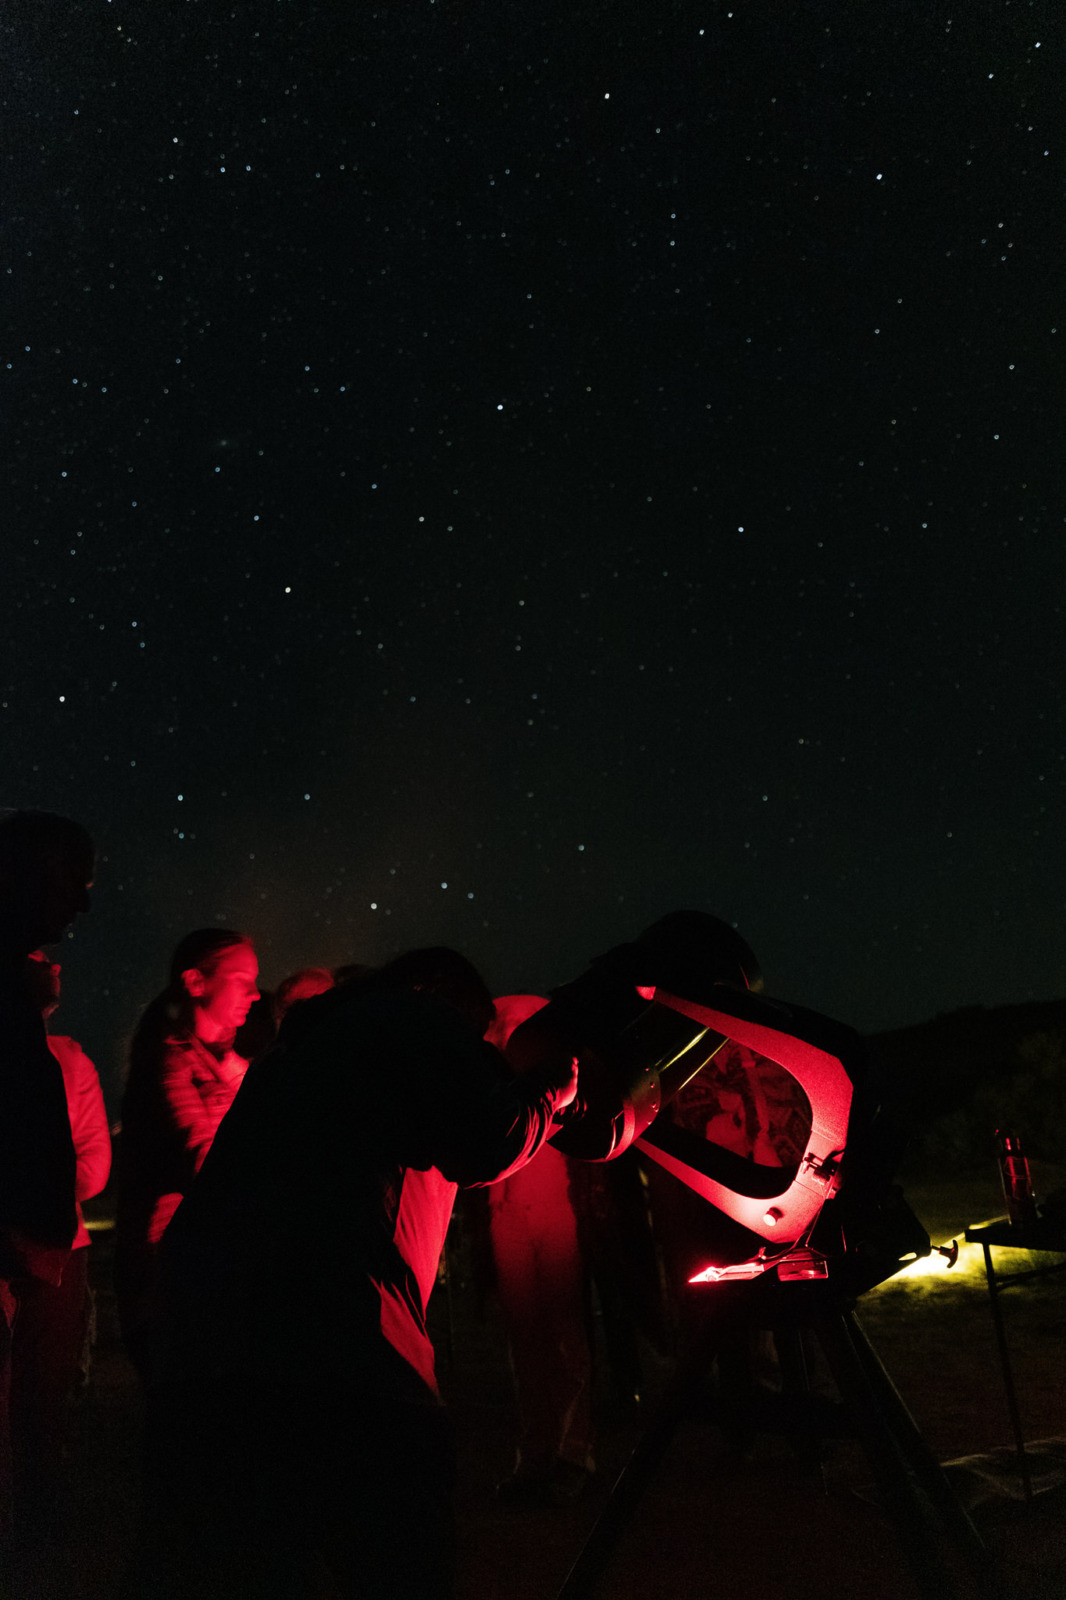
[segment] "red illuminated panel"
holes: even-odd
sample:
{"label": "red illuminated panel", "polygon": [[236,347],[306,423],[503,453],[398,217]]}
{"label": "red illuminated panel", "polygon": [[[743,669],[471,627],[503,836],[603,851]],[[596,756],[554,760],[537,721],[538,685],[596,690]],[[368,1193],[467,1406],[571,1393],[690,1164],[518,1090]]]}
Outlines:
{"label": "red illuminated panel", "polygon": [[779,1255],[767,1256],[763,1247],[754,1259],[737,1264],[721,1266],[711,1265],[687,1280],[692,1284],[726,1282],[750,1280],[774,1269],[780,1281],[818,1280],[829,1277],[827,1259],[817,1252],[801,1248]]}
{"label": "red illuminated panel", "polygon": [[[801,1085],[811,1105],[812,1121],[806,1147],[792,1181],[779,1193],[765,1194],[767,1167],[757,1167],[762,1194],[744,1193],[697,1169],[645,1136],[635,1141],[641,1151],[729,1216],[759,1236],[784,1246],[803,1237],[838,1184],[837,1169],[846,1144],[853,1085],[839,1058],[788,1030],[789,1010],[766,1003],[761,1009],[762,1020],[731,1014],[728,995],[723,994],[722,1008],[695,1002],[656,989],[654,1003],[664,1005],[745,1046],[784,1068]],[[746,995],[744,1009],[750,1012],[753,1003]]]}

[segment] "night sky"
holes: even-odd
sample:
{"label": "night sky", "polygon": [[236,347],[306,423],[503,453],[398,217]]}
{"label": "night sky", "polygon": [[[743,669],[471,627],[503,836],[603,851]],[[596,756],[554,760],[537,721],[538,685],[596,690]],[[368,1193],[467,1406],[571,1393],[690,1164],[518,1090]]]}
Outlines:
{"label": "night sky", "polygon": [[769,990],[873,1031],[965,1006],[1063,994],[1063,116],[1064,15],[1055,0],[895,3],[458,3],[9,0],[2,23],[6,313],[2,803],[68,811],[91,827],[101,850],[93,912],[63,949],[67,996],[54,1026],[81,1039],[113,1086],[124,1032],[159,986],[179,936],[213,921],[253,935],[268,984],[303,963],[374,962],[415,943],[457,944],[499,990],[544,990],[667,910],[695,905],[735,921],[761,958]]}

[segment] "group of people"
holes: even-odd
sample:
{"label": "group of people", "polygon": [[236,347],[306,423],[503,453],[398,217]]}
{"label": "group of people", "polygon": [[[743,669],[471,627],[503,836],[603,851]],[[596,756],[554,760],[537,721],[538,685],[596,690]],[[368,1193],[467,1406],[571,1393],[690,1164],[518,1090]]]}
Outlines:
{"label": "group of people", "polygon": [[[510,1048],[511,1036],[548,1003],[534,994],[493,999],[480,974],[454,949],[415,949],[379,968],[306,969],[260,997],[256,951],[246,935],[211,927],[186,936],[174,952],[167,987],[145,1008],[131,1040],[117,1160],[115,1290],[123,1341],[144,1387],[142,1531],[129,1563],[126,1600],[312,1600],[325,1573],[333,1595],[373,1600],[448,1600],[454,1572],[451,1439],[438,1388],[426,1316],[458,1187],[489,1186],[488,1222],[501,1305],[508,1325],[522,1423],[515,1471],[499,1488],[510,1503],[552,1505],[578,1494],[593,1468],[588,1282],[615,1223],[630,1281],[643,1249],[649,1282],[659,1280],[638,1173],[626,1201],[624,1160],[595,1168],[548,1145],[577,1099],[575,1035],[549,1027],[531,1057]],[[78,1206],[107,1183],[111,1153],[102,1093],[91,1063],[72,1041],[47,1036],[43,1020],[57,1005],[59,967],[43,953],[88,906],[95,852],[80,824],[46,812],[0,814],[0,1561],[55,1514],[65,1408],[85,1346],[87,1233]],[[797,1110],[783,1087],[737,1059],[677,1111],[714,1141],[772,1165],[787,1160]],[[611,1301],[621,1278],[608,1267],[596,1280],[615,1377],[633,1398],[635,1340],[611,1350]],[[643,996],[623,970],[619,994]],[[643,978],[651,946],[638,946],[637,966]],[[700,1240],[699,1221],[677,1238]]]}
{"label": "group of people", "polygon": [[[419,949],[339,985],[312,979],[252,1068],[233,1044],[257,996],[258,964],[250,940],[210,929],[179,944],[166,990],[146,1008],[132,1041],[118,1167],[116,1287],[123,1337],[146,1390],[142,1536],[129,1564],[128,1594],[213,1598],[313,1595],[317,1574],[328,1572],[334,1594],[394,1599],[446,1597],[452,1590],[451,1449],[425,1317],[458,1185],[489,1184],[518,1171],[540,1150],[576,1094],[577,1060],[564,1049],[517,1077],[485,1037],[496,1011],[486,984],[464,956],[445,948]],[[35,1299],[78,1282],[78,1199],[103,1187],[110,1153],[102,1144],[91,1178],[80,1176],[61,1064],[48,1045],[41,1004],[26,976],[32,953],[60,939],[77,914],[88,910],[94,860],[92,841],[80,824],[43,812],[0,815],[0,1549],[9,1556],[32,1519],[34,1492],[21,1473],[16,1377]]]}

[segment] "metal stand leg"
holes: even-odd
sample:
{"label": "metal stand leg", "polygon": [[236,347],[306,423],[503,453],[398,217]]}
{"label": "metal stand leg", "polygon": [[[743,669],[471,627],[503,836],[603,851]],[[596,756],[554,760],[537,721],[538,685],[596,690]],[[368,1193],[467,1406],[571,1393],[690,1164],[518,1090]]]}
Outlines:
{"label": "metal stand leg", "polygon": [[926,1444],[903,1401],[850,1309],[840,1308],[837,1315],[818,1322],[817,1333],[865,1451],[886,1510],[892,1520],[921,1594],[929,1600],[940,1600],[961,1595],[951,1554],[967,1567],[971,1580],[968,1591],[990,1597],[996,1592],[989,1574],[988,1554],[980,1535],[955,1495],[936,1458]]}
{"label": "metal stand leg", "polygon": [[996,1277],[991,1256],[991,1248],[988,1242],[982,1241],[987,1283],[993,1323],[1000,1359],[1010,1419],[1015,1441],[1026,1503],[1032,1502],[1032,1485],[1030,1472],[1003,1320],[995,1281]]}
{"label": "metal stand leg", "polygon": [[[970,1595],[992,1600],[997,1593],[986,1548],[847,1304],[819,1287],[811,1297],[782,1296],[791,1313],[790,1328],[809,1327],[819,1341],[846,1408],[852,1430],[861,1443],[923,1600],[961,1600]],[[678,1423],[693,1413],[697,1384],[714,1359],[718,1341],[708,1342],[672,1383],[655,1420],[641,1438],[559,1594],[557,1600],[591,1600],[623,1535],[634,1523],[634,1512],[669,1446]],[[765,1320],[757,1316],[751,1325],[766,1326]]]}
{"label": "metal stand leg", "polygon": [[795,1415],[808,1417],[808,1427],[793,1431],[798,1435],[793,1443],[793,1456],[800,1470],[815,1478],[823,1495],[828,1494],[822,1441],[824,1436],[810,1421],[813,1405],[807,1354],[804,1345],[804,1330],[799,1327],[791,1327],[786,1330],[775,1330],[775,1340],[781,1374],[783,1411],[789,1421]]}
{"label": "metal stand leg", "polygon": [[854,1313],[849,1311],[845,1315],[845,1320],[877,1396],[879,1405],[892,1420],[897,1440],[904,1457],[940,1518],[944,1529],[981,1579],[986,1582],[988,1554],[984,1541],[951,1486],[938,1459],[926,1443],[903,1400],[866,1336]]}
{"label": "metal stand leg", "polygon": [[[648,1487],[660,1462],[668,1449],[677,1426],[692,1410],[691,1401],[703,1370],[692,1361],[679,1371],[671,1383],[652,1421],[639,1440],[615,1484],[607,1502],[559,1593],[558,1600],[589,1600],[595,1593],[608,1564],[624,1533],[632,1525],[632,1515]],[[713,1352],[707,1358],[708,1368],[713,1358]]]}

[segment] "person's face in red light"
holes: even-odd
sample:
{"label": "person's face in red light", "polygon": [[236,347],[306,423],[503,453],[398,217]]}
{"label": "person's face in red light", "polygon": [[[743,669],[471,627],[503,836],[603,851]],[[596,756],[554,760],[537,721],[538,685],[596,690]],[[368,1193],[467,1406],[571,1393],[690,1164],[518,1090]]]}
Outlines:
{"label": "person's face in red light", "polygon": [[208,972],[193,968],[183,973],[183,981],[192,1005],[192,1026],[194,1034],[206,1043],[230,1041],[244,1021],[252,1004],[258,997],[258,963],[253,950],[247,945],[238,945],[221,953]]}

